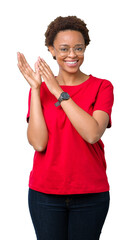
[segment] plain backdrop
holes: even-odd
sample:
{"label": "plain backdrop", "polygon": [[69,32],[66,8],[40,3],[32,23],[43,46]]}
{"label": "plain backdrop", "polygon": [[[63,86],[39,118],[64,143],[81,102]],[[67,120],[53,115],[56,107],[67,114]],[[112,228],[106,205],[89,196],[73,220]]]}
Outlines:
{"label": "plain backdrop", "polygon": [[85,53],[85,61],[80,69],[85,73],[111,81],[114,86],[114,91],[115,99],[112,114],[112,128],[106,130],[102,139],[105,145],[105,152],[107,164],[107,172],[111,190],[110,191],[111,196],[110,209],[101,236],[101,240],[126,240],[131,239],[130,225],[131,221],[131,169],[130,165],[131,157],[131,143],[130,139],[131,131],[131,83],[131,26],[130,1],[124,0],[112,0],[108,1],[104,0],[58,1],[31,0],[13,1],[6,0],[0,3],[0,108],[0,148],[0,222],[0,239],[5,240],[34,240],[36,239],[28,208],[28,204],[27,200],[28,194],[28,181],[33,162],[34,149],[28,143],[26,134],[27,126],[26,117],[28,106],[28,93],[30,87],[17,68],[17,51],[24,53],[32,69],[39,56],[43,57],[51,68],[55,75],[57,75],[58,69],[57,63],[53,59],[44,44],[44,34],[49,23],[58,16],[62,16],[75,15],[84,20],[87,24],[91,41]]}

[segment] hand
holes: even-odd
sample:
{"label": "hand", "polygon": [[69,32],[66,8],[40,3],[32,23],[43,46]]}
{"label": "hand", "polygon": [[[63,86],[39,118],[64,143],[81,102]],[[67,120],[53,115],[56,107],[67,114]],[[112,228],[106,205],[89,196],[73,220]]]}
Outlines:
{"label": "hand", "polygon": [[40,88],[42,81],[39,71],[38,67],[38,63],[36,61],[35,66],[35,73],[27,62],[23,54],[18,52],[17,55],[18,60],[18,64],[17,64],[20,71],[29,84],[30,84],[31,88]]}
{"label": "hand", "polygon": [[42,77],[44,80],[46,85],[51,93],[57,97],[59,96],[62,91],[63,93],[63,91],[59,85],[59,84],[56,79],[50,68],[46,62],[42,59],[39,56],[38,61],[38,66],[39,72]]}

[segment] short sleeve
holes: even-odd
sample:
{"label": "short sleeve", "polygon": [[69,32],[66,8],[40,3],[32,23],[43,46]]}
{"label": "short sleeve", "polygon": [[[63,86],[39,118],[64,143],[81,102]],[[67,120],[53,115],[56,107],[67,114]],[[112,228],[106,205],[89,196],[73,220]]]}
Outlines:
{"label": "short sleeve", "polygon": [[111,82],[107,80],[103,80],[103,81],[99,89],[96,99],[93,110],[93,112],[97,110],[101,110],[106,112],[107,114],[108,112],[109,118],[109,123],[107,127],[108,128],[110,128],[112,124],[111,117],[112,108],[114,101],[114,94],[113,92],[114,88]]}
{"label": "short sleeve", "polygon": [[30,114],[30,110],[31,96],[31,87],[30,89],[28,99],[28,110],[26,118],[27,124],[29,121]]}

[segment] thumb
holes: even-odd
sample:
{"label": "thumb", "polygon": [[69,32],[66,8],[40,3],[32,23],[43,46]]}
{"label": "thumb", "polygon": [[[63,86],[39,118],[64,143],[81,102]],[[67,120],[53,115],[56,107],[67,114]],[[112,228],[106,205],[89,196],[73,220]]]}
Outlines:
{"label": "thumb", "polygon": [[38,75],[39,74],[39,70],[38,63],[37,61],[35,64],[35,71]]}

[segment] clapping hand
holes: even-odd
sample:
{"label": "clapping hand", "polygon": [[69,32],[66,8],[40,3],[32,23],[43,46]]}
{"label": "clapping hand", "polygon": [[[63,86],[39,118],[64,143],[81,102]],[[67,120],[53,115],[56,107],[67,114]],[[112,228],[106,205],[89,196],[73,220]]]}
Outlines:
{"label": "clapping hand", "polygon": [[42,81],[42,77],[47,87],[51,93],[57,97],[58,94],[62,92],[62,90],[60,86],[50,68],[46,62],[41,58],[39,57],[36,63],[35,64],[35,70],[34,72],[28,63],[23,53],[18,52],[17,55],[18,60],[18,64],[17,64],[20,71],[29,84],[30,84],[31,88],[40,88]]}
{"label": "clapping hand", "polygon": [[59,84],[56,79],[50,68],[46,62],[41,58],[39,56],[38,61],[39,62],[37,62],[40,75],[41,75],[44,80],[46,85],[51,93],[52,93],[54,96],[56,92],[60,92],[62,90],[59,85]]}
{"label": "clapping hand", "polygon": [[18,52],[17,54],[18,64],[17,64],[20,71],[29,84],[30,84],[31,88],[40,88],[42,81],[39,71],[38,64],[38,62],[35,63],[35,71],[32,70],[32,69],[25,58],[25,56],[21,53]]}

